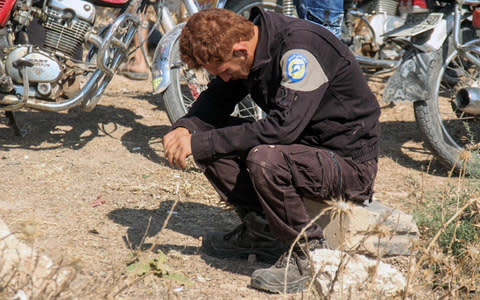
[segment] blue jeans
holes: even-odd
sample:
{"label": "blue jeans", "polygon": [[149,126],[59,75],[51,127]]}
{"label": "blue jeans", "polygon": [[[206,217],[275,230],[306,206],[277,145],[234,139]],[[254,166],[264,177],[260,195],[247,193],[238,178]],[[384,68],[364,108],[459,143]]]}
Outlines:
{"label": "blue jeans", "polygon": [[297,11],[299,18],[307,20],[321,25],[325,27],[331,31],[338,38],[340,38],[344,12],[343,9],[343,4],[344,0],[294,0]]}

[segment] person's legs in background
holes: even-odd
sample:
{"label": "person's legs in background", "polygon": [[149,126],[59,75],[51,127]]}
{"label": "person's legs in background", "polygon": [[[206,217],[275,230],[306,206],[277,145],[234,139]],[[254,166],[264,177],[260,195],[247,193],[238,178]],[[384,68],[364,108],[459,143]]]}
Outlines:
{"label": "person's legs in background", "polygon": [[[149,76],[149,70],[147,65],[146,60],[148,56],[148,46],[146,41],[148,34],[149,28],[147,20],[144,20],[139,29],[139,34],[134,35],[134,45],[136,49],[133,58],[131,58],[126,66],[120,72],[120,74],[130,79],[135,80],[147,80]],[[145,58],[140,45],[141,42],[143,42],[146,57]]]}
{"label": "person's legs in background", "polygon": [[342,24],[344,15],[343,4],[344,0],[295,0],[294,2],[296,7],[299,18],[307,20],[321,25],[325,27],[331,31],[336,37],[340,39],[341,35]]}

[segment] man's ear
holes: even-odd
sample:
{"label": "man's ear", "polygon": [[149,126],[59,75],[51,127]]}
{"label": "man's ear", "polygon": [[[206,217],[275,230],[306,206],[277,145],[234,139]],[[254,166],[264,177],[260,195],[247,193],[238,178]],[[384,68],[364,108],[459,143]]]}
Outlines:
{"label": "man's ear", "polygon": [[233,47],[233,56],[236,57],[240,58],[242,57],[247,58],[248,56],[248,48],[244,45],[241,43],[236,43]]}

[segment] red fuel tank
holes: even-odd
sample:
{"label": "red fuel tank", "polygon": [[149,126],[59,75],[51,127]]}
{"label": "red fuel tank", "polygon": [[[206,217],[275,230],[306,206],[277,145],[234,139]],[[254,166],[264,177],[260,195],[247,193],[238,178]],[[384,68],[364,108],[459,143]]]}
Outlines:
{"label": "red fuel tank", "polygon": [[8,20],[9,17],[12,9],[15,4],[16,0],[0,0],[0,28],[3,28]]}

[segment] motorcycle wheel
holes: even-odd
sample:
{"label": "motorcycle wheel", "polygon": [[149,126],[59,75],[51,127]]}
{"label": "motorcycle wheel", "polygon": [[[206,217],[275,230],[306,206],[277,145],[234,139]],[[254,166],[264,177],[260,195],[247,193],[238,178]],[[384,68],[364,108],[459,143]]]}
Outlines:
{"label": "motorcycle wheel", "polygon": [[[166,111],[170,121],[172,124],[187,113],[202,91],[206,89],[208,83],[212,77],[208,72],[202,69],[196,70],[189,69],[180,59],[179,40],[178,38],[172,48],[171,66],[173,66],[170,72],[171,78],[171,82],[165,91],[163,97]],[[257,120],[263,117],[263,111],[254,103],[252,99],[248,96],[238,103],[232,115],[253,120]]]}
{"label": "motorcycle wheel", "polygon": [[[173,123],[186,114],[202,91],[206,89],[208,83],[211,78],[210,74],[204,70],[194,70],[188,69],[186,65],[182,63],[180,59],[179,40],[177,39],[172,49],[171,65],[173,66],[170,72],[171,78],[171,82],[165,91],[163,97],[165,106],[170,122]],[[258,1],[244,0],[240,1],[228,1],[225,7],[247,18],[251,7],[256,5],[264,8],[282,12],[281,1]],[[249,119],[256,120],[260,119],[264,116],[264,112],[254,103],[250,96],[246,96],[236,107],[232,115]]]}
{"label": "motorcycle wheel", "polygon": [[[444,60],[439,56],[431,66],[429,71],[430,84],[432,88],[429,99],[425,101],[418,101],[414,103],[415,119],[427,145],[432,151],[437,156],[456,172],[465,172],[471,175],[480,174],[480,115],[469,114],[458,109],[455,100],[457,92],[461,89],[467,87],[480,87],[480,68],[474,64],[462,53],[455,50]],[[470,52],[476,59],[480,59],[479,55]]]}
{"label": "motorcycle wheel", "polygon": [[171,81],[164,93],[163,97],[166,111],[170,121],[172,124],[187,113],[193,103],[198,97],[202,91],[206,89],[210,76],[204,69],[196,70],[188,69],[184,63],[180,60],[179,41],[178,37],[172,48],[171,65],[173,66],[170,71]]}

